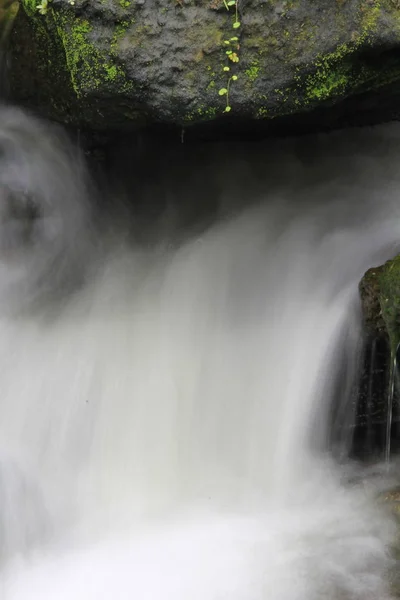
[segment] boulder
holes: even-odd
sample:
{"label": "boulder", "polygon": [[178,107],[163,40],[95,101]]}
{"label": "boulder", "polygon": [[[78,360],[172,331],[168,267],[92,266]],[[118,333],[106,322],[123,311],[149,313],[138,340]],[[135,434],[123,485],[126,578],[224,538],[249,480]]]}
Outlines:
{"label": "boulder", "polygon": [[[382,458],[386,455],[387,441],[388,400],[391,388],[391,372],[399,358],[398,346],[400,339],[400,254],[384,264],[368,270],[363,277],[359,286],[364,327],[363,346],[361,355],[360,372],[356,395],[357,413],[356,417],[355,444],[358,453],[357,457],[370,458],[375,455]],[[391,438],[391,448],[394,453],[400,451],[400,379],[396,368],[394,375]]]}
{"label": "boulder", "polygon": [[184,128],[209,122],[235,127],[242,122],[258,130],[277,122],[277,118],[310,114],[311,109],[321,110],[319,121],[328,127],[348,122],[385,120],[397,116],[400,90],[400,0],[165,0],[21,0],[22,7],[17,16],[11,41],[11,91],[13,99],[51,118],[83,128],[102,131],[160,123]]}
{"label": "boulder", "polygon": [[365,274],[362,279],[359,286],[364,321],[367,332],[372,335],[382,335],[388,338],[394,351],[398,346],[400,341],[400,255],[397,255],[395,258],[378,267],[369,269]]}

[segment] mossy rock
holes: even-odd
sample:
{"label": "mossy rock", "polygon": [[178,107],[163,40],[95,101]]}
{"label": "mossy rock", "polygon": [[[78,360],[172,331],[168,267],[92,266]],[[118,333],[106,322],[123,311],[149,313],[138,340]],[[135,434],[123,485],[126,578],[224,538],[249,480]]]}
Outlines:
{"label": "mossy rock", "polygon": [[359,285],[364,320],[367,331],[372,334],[385,335],[389,337],[391,347],[395,350],[398,346],[400,341],[400,254],[393,259],[388,261],[384,265],[370,269],[366,272]]}
{"label": "mossy rock", "polygon": [[[315,108],[339,106],[344,99],[363,98],[362,108],[367,119],[369,114],[378,112],[380,119],[396,116],[400,89],[400,3],[392,0],[238,0],[239,28],[234,29],[235,6],[227,10],[222,0],[48,0],[48,7],[41,11],[36,10],[39,0],[22,0],[23,9],[17,17],[11,43],[12,68],[11,85],[14,99],[53,118],[85,128],[108,130],[144,123],[160,123],[186,127],[223,118],[235,118],[262,125],[282,116],[302,114]],[[358,111],[353,106],[328,113],[328,119],[339,121],[346,110],[360,115],[360,103],[357,99]],[[228,79],[232,74],[238,77],[229,84],[229,97],[219,94],[220,89],[228,88]],[[224,113],[228,101],[232,110]]]}

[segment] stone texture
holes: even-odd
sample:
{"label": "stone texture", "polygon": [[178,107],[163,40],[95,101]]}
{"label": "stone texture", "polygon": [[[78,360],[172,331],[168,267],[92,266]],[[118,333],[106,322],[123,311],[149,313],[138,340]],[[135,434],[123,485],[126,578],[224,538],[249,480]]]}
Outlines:
{"label": "stone texture", "polygon": [[370,334],[382,334],[388,336],[392,347],[395,351],[400,341],[400,254],[393,259],[388,261],[383,265],[376,268],[372,268],[367,271],[361,281],[359,286],[364,320],[366,328]]}
{"label": "stone texture", "polygon": [[[356,122],[363,111],[366,120],[382,120],[396,116],[400,89],[400,2],[394,0],[238,0],[238,18],[242,26],[234,30],[235,6],[227,10],[223,0],[66,0],[50,0],[42,15],[35,7],[40,0],[22,0],[24,10],[19,11],[11,42],[12,70],[11,85],[13,99],[50,117],[84,128],[106,130],[151,123],[185,126],[223,119],[234,126],[240,120],[260,128],[280,116],[301,114],[317,107],[339,105],[342,100],[356,98],[358,102],[327,113],[323,120],[327,126],[343,122],[343,114]],[[230,75],[238,76],[229,85],[229,114],[224,113],[228,96],[219,96],[219,89],[227,88]],[[225,53],[232,50],[234,61]],[[234,36],[239,39],[224,44]]]}

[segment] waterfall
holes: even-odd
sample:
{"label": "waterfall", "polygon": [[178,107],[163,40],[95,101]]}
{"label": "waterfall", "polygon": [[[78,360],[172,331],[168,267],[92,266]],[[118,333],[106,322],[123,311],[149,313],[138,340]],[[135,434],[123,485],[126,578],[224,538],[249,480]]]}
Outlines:
{"label": "waterfall", "polygon": [[[389,483],[385,469],[361,467],[348,459],[355,412],[350,395],[359,362],[360,320],[357,285],[366,269],[398,252],[400,225],[399,183],[400,127],[395,125],[234,148],[227,162],[220,146],[208,146],[183,166],[152,162],[146,179],[137,166],[136,198],[120,189],[104,202],[95,197],[78,151],[60,132],[14,109],[2,109],[0,128],[0,190],[2,197],[0,242],[0,587],[3,600],[223,600],[389,600],[390,549],[396,528],[375,497]],[[201,227],[180,225],[181,213],[215,200],[215,211]],[[332,421],[340,444],[340,461],[332,450]],[[147,210],[148,219],[138,219],[138,205]],[[173,159],[162,147],[160,162]],[[164,202],[172,210],[154,212]]]}

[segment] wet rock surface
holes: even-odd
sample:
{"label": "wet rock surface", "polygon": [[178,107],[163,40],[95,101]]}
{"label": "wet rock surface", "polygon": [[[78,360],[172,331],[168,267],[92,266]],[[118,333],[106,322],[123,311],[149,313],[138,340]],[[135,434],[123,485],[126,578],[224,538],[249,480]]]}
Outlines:
{"label": "wet rock surface", "polygon": [[363,323],[363,344],[361,368],[357,394],[357,408],[355,440],[358,455],[362,457],[376,456],[383,457],[387,443],[388,395],[391,387],[390,378],[391,369],[394,368],[393,393],[393,420],[391,428],[391,444],[393,451],[398,452],[400,445],[400,381],[398,369],[400,330],[400,255],[382,265],[371,268],[365,273],[359,285]]}
{"label": "wet rock surface", "polygon": [[394,0],[318,0],[302,2],[295,0],[240,0],[227,3],[221,0],[109,0],[23,0],[15,25],[11,43],[11,92],[13,99],[52,118],[84,128],[106,130],[157,124],[187,128],[198,126],[222,127],[223,131],[298,130],[303,128],[340,126],[347,123],[372,122],[397,117],[400,88],[400,3]]}
{"label": "wet rock surface", "polygon": [[359,287],[364,321],[366,329],[370,334],[382,335],[388,337],[393,348],[397,348],[400,338],[400,254],[393,259],[388,261],[384,265],[374,268],[369,269],[365,274],[360,283]]}

